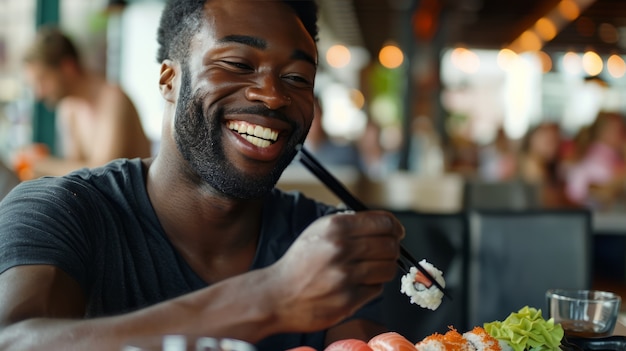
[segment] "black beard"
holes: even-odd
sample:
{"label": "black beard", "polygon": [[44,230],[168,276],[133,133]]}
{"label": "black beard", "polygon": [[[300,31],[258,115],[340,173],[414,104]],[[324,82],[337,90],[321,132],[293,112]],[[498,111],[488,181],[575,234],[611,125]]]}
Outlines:
{"label": "black beard", "polygon": [[293,133],[287,143],[286,151],[280,156],[274,169],[268,174],[245,174],[239,170],[231,163],[227,159],[221,142],[223,135],[222,123],[224,115],[224,109],[218,109],[212,113],[203,111],[201,94],[193,94],[191,90],[191,79],[187,65],[183,64],[182,70],[181,89],[176,112],[174,126],[175,131],[174,136],[177,147],[179,151],[195,173],[215,190],[230,198],[241,199],[254,199],[261,198],[273,189],[284,170],[291,162],[296,154],[296,145],[303,142],[306,132],[303,128],[275,111],[270,110],[262,106],[246,109],[244,112],[280,118],[289,122],[292,126]]}

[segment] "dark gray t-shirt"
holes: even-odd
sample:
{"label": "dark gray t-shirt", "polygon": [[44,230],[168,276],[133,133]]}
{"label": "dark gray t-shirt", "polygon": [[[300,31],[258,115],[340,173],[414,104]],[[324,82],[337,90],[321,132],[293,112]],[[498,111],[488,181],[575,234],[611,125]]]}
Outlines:
{"label": "dark gray t-shirt", "polygon": [[[0,273],[16,265],[47,264],[57,266],[76,280],[83,288],[88,300],[86,318],[119,314],[135,310],[203,288],[208,286],[189,266],[173,247],[164,232],[147,196],[143,166],[139,159],[113,161],[105,166],[91,170],[83,169],[63,177],[49,177],[21,183],[0,204]],[[260,240],[251,270],[269,266],[279,259],[302,231],[315,219],[336,209],[315,202],[297,193],[285,193],[275,189],[265,199]],[[257,344],[259,351],[278,351],[301,345],[308,345],[322,350],[325,332],[275,335]],[[354,316],[381,322],[377,301],[366,306]]]}

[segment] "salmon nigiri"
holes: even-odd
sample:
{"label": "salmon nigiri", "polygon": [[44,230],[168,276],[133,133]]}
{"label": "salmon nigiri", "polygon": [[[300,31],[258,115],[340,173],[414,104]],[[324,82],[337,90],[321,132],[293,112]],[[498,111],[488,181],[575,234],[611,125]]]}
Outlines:
{"label": "salmon nigiri", "polygon": [[292,348],[285,351],[318,351],[314,348],[309,346],[300,346],[298,347]]}
{"label": "salmon nigiri", "polygon": [[344,340],[339,340],[332,343],[326,347],[324,351],[373,351],[366,342],[358,339],[342,339]]}
{"label": "salmon nigiri", "polygon": [[416,351],[414,344],[400,334],[396,332],[388,332],[377,335],[369,340],[368,344],[373,351]]}

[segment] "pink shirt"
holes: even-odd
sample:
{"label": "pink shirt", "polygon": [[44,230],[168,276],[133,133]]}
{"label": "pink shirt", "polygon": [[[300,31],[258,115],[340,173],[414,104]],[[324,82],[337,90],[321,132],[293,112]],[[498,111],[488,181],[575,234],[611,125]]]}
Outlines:
{"label": "pink shirt", "polygon": [[619,153],[605,144],[599,143],[593,143],[590,147],[583,159],[569,170],[566,177],[566,193],[571,200],[580,203],[586,203],[589,186],[593,184],[602,184],[611,181],[615,175],[625,164]]}

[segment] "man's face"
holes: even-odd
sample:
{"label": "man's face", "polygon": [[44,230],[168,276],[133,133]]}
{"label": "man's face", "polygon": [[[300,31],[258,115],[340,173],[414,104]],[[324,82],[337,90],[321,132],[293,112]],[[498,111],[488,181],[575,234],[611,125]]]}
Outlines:
{"label": "man's face", "polygon": [[177,146],[194,171],[207,183],[222,193],[235,198],[258,198],[273,188],[276,182],[295,154],[295,146],[304,141],[313,117],[313,84],[315,79],[317,56],[315,43],[289,6],[277,1],[249,1],[211,0],[205,5],[206,24],[192,41],[188,62],[184,63],[174,127]]}
{"label": "man's face", "polygon": [[34,62],[25,64],[25,75],[27,82],[31,87],[36,99],[43,101],[50,109],[57,105],[59,101],[67,95],[67,91],[64,78],[60,70],[43,64],[38,62]]}

